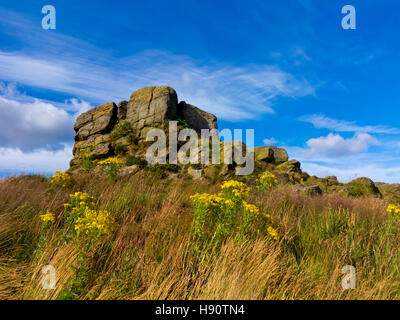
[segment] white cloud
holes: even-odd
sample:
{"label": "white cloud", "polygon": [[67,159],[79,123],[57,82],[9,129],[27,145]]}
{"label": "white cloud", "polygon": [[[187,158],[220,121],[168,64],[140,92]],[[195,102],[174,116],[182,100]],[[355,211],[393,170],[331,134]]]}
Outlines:
{"label": "white cloud", "polygon": [[348,165],[341,164],[340,166],[333,167],[324,163],[310,162],[306,161],[302,162],[302,169],[308,172],[312,172],[312,174],[320,177],[324,177],[333,175],[338,177],[339,181],[343,182],[347,182],[360,177],[367,177],[376,182],[399,183],[400,179],[400,167],[396,165],[392,165],[388,167],[381,166],[377,163],[371,163],[368,161],[360,163],[351,159],[347,159]]}
{"label": "white cloud", "polygon": [[60,151],[37,150],[39,151],[25,153],[18,149],[14,148],[0,148],[0,175],[2,171],[8,175],[13,174],[17,174],[22,172],[29,173],[50,173],[56,170],[66,170],[69,166],[69,162],[72,158],[72,145],[66,143]]}
{"label": "white cloud", "polygon": [[396,128],[392,128],[385,126],[380,125],[376,126],[361,126],[357,125],[353,122],[348,121],[338,120],[326,117],[323,115],[314,114],[316,115],[304,116],[298,120],[310,123],[316,128],[322,128],[332,130],[338,132],[352,132],[375,133],[396,134],[400,134],[400,130]]}
{"label": "white cloud", "polygon": [[306,142],[309,148],[306,154],[310,157],[316,154],[320,154],[325,155],[331,157],[340,157],[367,151],[370,146],[377,145],[378,143],[377,139],[366,133],[356,133],[352,138],[346,139],[338,134],[331,133],[327,135],[329,136],[310,139]]}
{"label": "white cloud", "polygon": [[33,98],[20,94],[14,84],[6,85],[0,82],[0,148],[16,148],[26,152],[40,149],[55,150],[59,150],[63,148],[65,143],[71,143],[73,136],[73,124],[77,115],[93,107],[88,102],[79,100],[75,98],[66,101],[58,107],[54,103]]}
{"label": "white cloud", "polygon": [[55,149],[60,148],[60,142],[64,142],[71,139],[73,122],[71,116],[64,110],[56,108],[54,105],[35,99],[30,103],[21,103],[17,101],[8,99],[0,96],[0,147],[6,147],[19,148],[23,150],[32,150],[40,148]]}
{"label": "white cloud", "polygon": [[263,142],[265,145],[273,145],[277,143],[278,141],[274,138],[273,137],[269,139],[269,138],[264,139]]}
{"label": "white cloud", "polygon": [[374,181],[378,181],[390,183],[399,183],[400,177],[399,154],[390,149],[379,150],[379,152],[363,152],[342,157],[333,157],[322,154],[315,154],[309,158],[308,149],[297,147],[286,147],[284,148],[288,151],[290,158],[300,160],[302,169],[312,175],[323,177],[333,175],[338,177],[339,181],[347,182],[358,177],[369,177]]}

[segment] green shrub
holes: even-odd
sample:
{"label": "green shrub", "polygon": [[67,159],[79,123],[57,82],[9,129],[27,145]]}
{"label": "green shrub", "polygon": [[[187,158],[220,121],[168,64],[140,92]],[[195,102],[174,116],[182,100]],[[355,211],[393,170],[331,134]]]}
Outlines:
{"label": "green shrub", "polygon": [[147,166],[148,164],[147,160],[135,156],[129,155],[127,158],[126,162],[126,166],[130,166],[135,165],[139,167],[139,168],[143,168]]}
{"label": "green shrub", "polygon": [[117,123],[114,128],[110,134],[111,139],[116,140],[122,137],[128,136],[134,133],[134,130],[129,122],[125,120],[122,120]]}

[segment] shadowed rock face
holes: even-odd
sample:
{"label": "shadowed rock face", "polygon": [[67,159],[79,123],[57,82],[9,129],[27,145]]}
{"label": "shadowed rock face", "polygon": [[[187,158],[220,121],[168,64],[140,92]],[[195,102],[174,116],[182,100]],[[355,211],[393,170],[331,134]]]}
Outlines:
{"label": "shadowed rock face", "polygon": [[204,111],[192,105],[186,103],[183,101],[178,104],[177,110],[177,114],[179,118],[184,119],[187,123],[189,127],[195,130],[200,133],[202,129],[217,129],[217,118],[212,114]]}

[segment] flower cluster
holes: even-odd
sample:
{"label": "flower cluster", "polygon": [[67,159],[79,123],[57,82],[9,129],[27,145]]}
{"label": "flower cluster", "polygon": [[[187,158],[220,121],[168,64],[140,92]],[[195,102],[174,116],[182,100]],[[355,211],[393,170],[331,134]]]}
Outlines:
{"label": "flower cluster", "polygon": [[190,197],[194,206],[194,214],[192,223],[192,227],[195,243],[199,246],[198,249],[203,250],[206,254],[212,251],[220,246],[224,240],[231,236],[238,240],[254,239],[259,236],[274,240],[278,240],[278,232],[270,225],[273,223],[272,218],[269,214],[264,213],[255,205],[247,203],[245,200],[250,194],[251,188],[242,182],[230,180],[223,183],[219,194],[196,194]]}
{"label": "flower cluster", "polygon": [[80,154],[82,159],[84,159],[92,157],[94,154],[93,150],[94,152],[95,145],[93,144],[88,144],[86,147],[86,148],[80,150]]}
{"label": "flower cluster", "polygon": [[70,203],[64,205],[65,208],[74,209],[79,209],[83,207],[84,208],[86,207],[93,208],[95,207],[96,199],[88,194],[87,193],[79,192],[75,192],[74,194],[70,194]]}
{"label": "flower cluster", "polygon": [[273,187],[279,182],[274,174],[267,171],[266,171],[259,177],[261,178],[257,179],[258,187],[259,190],[269,190]]}
{"label": "flower cluster", "polygon": [[230,198],[239,199],[244,199],[248,197],[252,188],[249,187],[245,184],[239,181],[231,180],[228,181],[224,182],[221,187],[222,191],[220,195]]}
{"label": "flower cluster", "polygon": [[51,179],[50,183],[55,186],[68,187],[71,183],[72,181],[70,176],[67,172],[55,171],[54,172],[55,174]]}
{"label": "flower cluster", "polygon": [[49,212],[48,212],[45,214],[40,215],[40,219],[44,222],[51,222],[51,223],[55,222],[55,215],[53,213]]}
{"label": "flower cluster", "polygon": [[190,196],[191,199],[195,205],[202,205],[209,208],[214,207],[218,207],[222,205],[234,206],[234,204],[232,200],[228,199],[226,199],[218,195],[214,195],[205,193],[201,194],[196,193],[195,195]]}
{"label": "flower cluster", "polygon": [[387,208],[387,212],[397,219],[398,220],[400,221],[400,208],[395,205],[391,204],[389,204]]}
{"label": "flower cluster", "polygon": [[123,165],[123,163],[119,158],[115,157],[110,157],[97,163],[97,166],[101,168],[102,171],[107,173],[111,178],[116,178],[118,174],[119,170]]}
{"label": "flower cluster", "polygon": [[64,204],[66,215],[70,223],[74,224],[74,229],[78,236],[82,233],[90,236],[97,237],[105,234],[109,234],[113,229],[115,225],[115,220],[107,210],[96,210],[96,199],[88,194],[81,192],[77,192],[70,195],[70,203]]}
{"label": "flower cluster", "polygon": [[88,235],[91,235],[95,237],[98,237],[102,235],[106,235],[111,233],[115,226],[115,219],[111,215],[109,211],[103,210],[99,210],[97,211],[86,207],[83,213],[83,216],[77,218],[74,228],[78,235],[82,232]]}

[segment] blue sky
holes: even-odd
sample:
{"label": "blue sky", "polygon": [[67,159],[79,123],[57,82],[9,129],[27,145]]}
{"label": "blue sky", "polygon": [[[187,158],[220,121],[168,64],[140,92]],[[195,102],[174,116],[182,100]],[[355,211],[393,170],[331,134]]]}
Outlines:
{"label": "blue sky", "polygon": [[[398,40],[400,2],[363,0],[335,1],[312,0],[256,1],[95,1],[55,0],[50,2],[32,1],[2,1],[0,5],[0,172],[4,175],[20,172],[47,173],[68,168],[73,142],[72,124],[79,113],[106,102],[127,99],[131,92],[147,85],[169,85],[176,89],[178,98],[217,115],[219,128],[255,128],[255,146],[272,145],[287,148],[290,157],[301,161],[303,170],[317,176],[336,175],[343,181],[366,175],[377,181],[400,182],[399,58],[400,44]],[[342,7],[347,4],[354,5],[357,16],[357,30],[345,30],[341,27]],[[41,9],[46,3],[56,7],[56,30],[43,30]]]}

